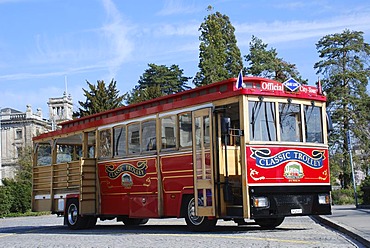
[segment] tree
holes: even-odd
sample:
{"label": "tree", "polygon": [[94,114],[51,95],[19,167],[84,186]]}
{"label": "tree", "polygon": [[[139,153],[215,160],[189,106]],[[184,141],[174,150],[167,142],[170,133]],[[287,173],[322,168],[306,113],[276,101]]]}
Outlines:
{"label": "tree", "polygon": [[[196,73],[193,83],[197,86],[206,85],[232,77],[236,77],[241,69],[243,68],[243,64],[240,50],[237,46],[237,41],[234,33],[235,29],[230,22],[229,17],[218,12],[208,15],[204,20],[199,29],[201,33],[199,40],[201,41],[199,47],[200,51],[199,55],[200,61],[198,66],[200,71]],[[210,5],[207,10],[213,10]]]}
{"label": "tree", "polygon": [[317,70],[317,74],[323,74],[322,84],[323,89],[327,94],[328,108],[331,113],[334,129],[330,134],[329,140],[332,153],[343,153],[342,169],[346,175],[350,174],[350,167],[349,150],[347,134],[350,130],[353,134],[352,141],[357,140],[358,150],[369,150],[369,134],[368,130],[369,126],[370,115],[368,107],[369,101],[369,97],[366,91],[370,74],[370,69],[368,66],[370,51],[370,45],[364,42],[363,32],[345,30],[341,33],[327,35],[320,39],[316,45],[321,60],[313,66]]}
{"label": "tree", "polygon": [[297,69],[295,64],[289,63],[278,57],[278,54],[275,48],[267,49],[268,44],[263,43],[261,39],[257,38],[256,36],[252,36],[250,44],[249,54],[245,56],[245,60],[247,61],[249,65],[246,69],[246,73],[256,76],[266,77],[278,81],[283,82],[287,80],[292,77],[304,84],[307,84],[307,80],[302,79]]}
{"label": "tree", "polygon": [[89,91],[84,89],[83,88],[84,94],[86,98],[85,102],[78,101],[81,107],[78,111],[73,113],[73,117],[81,117],[93,114],[123,106],[122,102],[124,98],[124,95],[119,96],[119,91],[116,87],[116,82],[112,79],[109,85],[106,87],[104,80],[98,80],[96,86],[86,81],[89,87]]}
{"label": "tree", "polygon": [[14,179],[3,179],[3,186],[0,187],[0,216],[10,213],[25,213],[31,209],[31,202],[32,180],[32,147],[26,147],[21,150],[18,156],[18,165],[19,167],[17,171]]}
{"label": "tree", "polygon": [[187,81],[192,78],[183,76],[183,70],[177,65],[173,65],[169,68],[163,65],[148,64],[149,68],[145,70],[138,83],[131,92],[128,92],[125,96],[126,103],[131,104],[136,103],[155,98],[184,91],[191,88],[187,85]]}

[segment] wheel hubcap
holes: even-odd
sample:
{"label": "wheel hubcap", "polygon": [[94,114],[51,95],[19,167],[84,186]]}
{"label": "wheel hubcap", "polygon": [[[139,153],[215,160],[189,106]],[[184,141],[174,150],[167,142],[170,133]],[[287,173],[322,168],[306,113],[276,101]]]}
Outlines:
{"label": "wheel hubcap", "polygon": [[71,204],[68,209],[68,220],[71,225],[74,225],[76,223],[78,215],[77,208],[75,204]]}
{"label": "wheel hubcap", "polygon": [[189,202],[188,207],[188,213],[189,219],[193,225],[200,225],[203,221],[205,217],[203,216],[196,216],[195,213],[195,202],[194,198]]}

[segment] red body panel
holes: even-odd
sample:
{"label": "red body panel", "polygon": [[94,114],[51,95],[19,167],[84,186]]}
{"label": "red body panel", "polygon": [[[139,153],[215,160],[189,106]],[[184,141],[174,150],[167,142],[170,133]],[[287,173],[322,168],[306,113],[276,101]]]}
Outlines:
{"label": "red body panel", "polygon": [[[131,215],[137,217],[158,217],[157,205],[154,203],[157,201],[158,193],[158,182],[156,166],[157,159],[152,157],[145,158],[128,159],[117,161],[102,162],[98,164],[99,170],[99,179],[101,194],[101,213],[109,215]],[[145,209],[146,213],[142,214],[141,208]]]}
{"label": "red body panel", "polygon": [[[159,217],[158,200],[158,182],[157,159],[155,155],[150,158],[124,159],[117,161],[99,162],[99,180],[101,192],[101,214],[106,215],[127,215],[130,217],[147,218],[152,217]],[[160,174],[162,178],[163,202],[163,217],[174,217],[179,216],[182,194],[188,190],[193,190],[193,181],[192,158],[191,152],[167,155],[160,156]]]}
{"label": "red body panel", "polygon": [[181,204],[182,195],[193,191],[194,180],[193,179],[193,169],[192,160],[193,158],[191,152],[181,154],[164,156],[161,157],[161,167],[163,186],[164,212],[164,216],[170,217],[171,216],[179,216],[179,212]]}
{"label": "red body panel", "polygon": [[292,185],[296,184],[300,185],[305,184],[320,185],[329,185],[330,183],[328,159],[328,150],[324,148],[313,148],[291,147],[261,146],[246,146],[247,166],[247,175],[248,184],[257,186],[270,185]]}

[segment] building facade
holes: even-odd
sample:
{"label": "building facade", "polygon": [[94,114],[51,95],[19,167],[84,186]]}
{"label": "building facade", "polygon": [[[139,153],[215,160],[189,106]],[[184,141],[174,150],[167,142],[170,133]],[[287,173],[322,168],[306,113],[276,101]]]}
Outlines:
{"label": "building facade", "polygon": [[44,118],[41,109],[37,109],[35,113],[30,105],[26,105],[26,111],[24,112],[11,108],[4,108],[0,109],[0,186],[2,183],[2,178],[14,178],[16,170],[19,168],[18,163],[18,157],[22,149],[32,146],[32,138],[37,135],[57,128],[57,124],[63,121],[70,120],[72,119],[73,107],[72,98],[65,93],[64,93],[63,97],[55,98],[49,98],[48,104],[49,108],[49,118]]}
{"label": "building facade", "polygon": [[49,121],[45,119],[43,119],[41,109],[39,109],[34,113],[30,105],[27,105],[26,111],[24,112],[10,108],[2,108],[0,114],[1,118],[0,139],[1,149],[0,147],[1,157],[0,178],[14,178],[17,167],[18,156],[23,148],[30,146],[32,146],[32,138],[34,136],[51,130],[51,125]]}

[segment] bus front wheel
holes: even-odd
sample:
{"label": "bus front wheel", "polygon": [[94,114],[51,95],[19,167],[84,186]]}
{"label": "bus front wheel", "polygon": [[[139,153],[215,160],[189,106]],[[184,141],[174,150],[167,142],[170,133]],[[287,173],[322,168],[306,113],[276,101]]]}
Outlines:
{"label": "bus front wheel", "polygon": [[126,226],[134,226],[143,225],[147,223],[149,219],[145,218],[143,219],[127,218],[123,218],[122,221]]}
{"label": "bus front wheel", "polygon": [[[204,216],[196,216],[195,213],[195,200],[193,196],[189,197],[186,206],[185,220],[187,225],[191,231],[210,231],[216,224],[217,220],[216,218],[212,219],[209,218]],[[201,203],[201,199],[198,199],[198,203]]]}
{"label": "bus front wheel", "polygon": [[265,218],[255,219],[256,224],[257,224],[261,227],[267,229],[273,229],[278,226],[284,221],[284,217],[279,217],[281,218]]}

